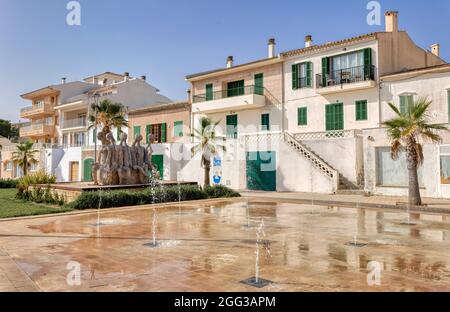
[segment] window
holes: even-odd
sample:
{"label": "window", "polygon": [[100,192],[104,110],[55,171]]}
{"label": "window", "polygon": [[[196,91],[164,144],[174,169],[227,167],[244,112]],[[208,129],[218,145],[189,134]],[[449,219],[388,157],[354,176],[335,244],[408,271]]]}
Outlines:
{"label": "window", "polygon": [[38,163],[36,162],[32,162],[30,165],[30,170],[31,172],[35,172],[38,171]]}
{"label": "window", "polygon": [[326,131],[343,130],[344,128],[343,104],[344,103],[338,103],[336,104],[332,104],[326,105],[326,112],[325,110],[326,117]]}
{"label": "window", "polygon": [[207,84],[206,87],[206,101],[210,101],[214,99],[213,86],[213,84]]}
{"label": "window", "polygon": [[152,126],[151,125],[147,125],[146,128],[146,135],[145,140],[146,144],[150,144],[153,142],[150,142],[149,138],[151,131]]}
{"label": "window", "polygon": [[259,73],[254,76],[254,86],[255,88],[254,93],[260,95],[264,95],[264,77],[263,73]]}
{"label": "window", "polygon": [[141,134],[141,127],[139,126],[134,126],[133,128],[134,138],[135,140],[137,136]]}
{"label": "window", "polygon": [[183,121],[177,121],[175,122],[174,123],[174,132],[173,136],[176,137],[183,137]]}
{"label": "window", "polygon": [[364,66],[364,51],[357,51],[359,52],[355,52],[337,56],[333,57],[332,56],[332,60],[331,64],[333,69],[333,71],[341,70],[358,67],[360,66]]}
{"label": "window", "polygon": [[66,134],[64,134],[62,138],[62,144],[65,146],[67,146],[69,143],[68,139],[68,135]]}
{"label": "window", "polygon": [[233,139],[237,139],[238,133],[237,125],[238,123],[238,116],[236,115],[228,115],[226,118],[227,134],[227,138]]}
{"label": "window", "polygon": [[307,107],[302,107],[298,108],[298,125],[301,126],[307,125]]}
{"label": "window", "polygon": [[75,133],[73,137],[74,139],[74,145],[79,146],[83,146],[85,141],[85,137],[84,133]]}
{"label": "window", "polygon": [[414,101],[414,95],[412,94],[405,94],[407,95],[402,95],[398,98],[400,98],[400,111],[402,114],[406,114],[409,110],[409,108],[413,105]]}
{"label": "window", "polygon": [[292,67],[292,83],[293,89],[296,89],[312,87],[313,75],[313,66],[312,62],[304,62],[306,63],[294,64]]}
{"label": "window", "polygon": [[[407,165],[406,154],[403,150],[399,153],[399,157],[397,160],[393,160],[391,156],[391,147],[380,147],[376,149],[376,163],[377,181],[377,185],[381,186],[394,187],[408,187],[408,170]],[[423,168],[421,165],[418,169],[419,186],[423,187]]]}
{"label": "window", "polygon": [[167,124],[165,123],[161,124],[151,125],[148,126],[149,128],[150,133],[153,135],[154,143],[154,144],[161,143],[166,143],[167,141]]}
{"label": "window", "polygon": [[368,119],[367,114],[367,100],[364,100],[360,101],[356,101],[356,119],[357,121],[366,120]]}
{"label": "window", "polygon": [[13,169],[13,165],[12,161],[8,161],[5,165],[5,170],[8,171],[12,171]]}
{"label": "window", "polygon": [[230,97],[244,95],[245,93],[244,80],[240,80],[240,81],[229,82],[227,85],[227,97]]}
{"label": "window", "polygon": [[261,117],[261,127],[262,131],[269,131],[270,129],[270,115],[268,114],[262,114]]}
{"label": "window", "polygon": [[440,159],[440,170],[441,184],[443,184],[450,185],[450,146],[441,146],[440,149],[441,154]]}

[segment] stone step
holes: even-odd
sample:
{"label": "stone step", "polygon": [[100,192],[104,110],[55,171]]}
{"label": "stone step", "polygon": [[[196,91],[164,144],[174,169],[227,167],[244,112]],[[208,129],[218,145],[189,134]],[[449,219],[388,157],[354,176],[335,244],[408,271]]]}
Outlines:
{"label": "stone step", "polygon": [[357,195],[364,196],[366,194],[364,190],[360,189],[338,189],[336,193],[338,195]]}

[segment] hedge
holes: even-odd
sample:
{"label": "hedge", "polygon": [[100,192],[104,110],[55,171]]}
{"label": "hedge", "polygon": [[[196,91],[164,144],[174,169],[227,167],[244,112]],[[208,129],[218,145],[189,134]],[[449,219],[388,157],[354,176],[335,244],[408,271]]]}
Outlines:
{"label": "hedge", "polygon": [[235,197],[240,197],[240,194],[235,192],[228,188],[222,186],[210,187],[202,189],[197,186],[189,185],[184,185],[180,186],[171,186],[159,188],[155,188],[137,192],[123,191],[107,191],[85,192],[80,195],[75,201],[69,204],[71,208],[80,210],[102,208],[111,208],[162,203],[195,200],[214,198]]}
{"label": "hedge", "polygon": [[16,188],[18,184],[18,180],[8,179],[0,179],[0,189],[11,189]]}

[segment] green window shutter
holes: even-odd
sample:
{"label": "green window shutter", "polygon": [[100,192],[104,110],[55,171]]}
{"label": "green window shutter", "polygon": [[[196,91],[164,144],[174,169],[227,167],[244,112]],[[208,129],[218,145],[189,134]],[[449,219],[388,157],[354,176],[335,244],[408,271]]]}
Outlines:
{"label": "green window shutter", "polygon": [[262,114],[261,117],[261,122],[262,130],[265,131],[269,131],[270,129],[270,115],[268,114]]}
{"label": "green window shutter", "polygon": [[306,65],[306,71],[307,75],[306,80],[306,86],[308,87],[312,87],[313,75],[313,63],[311,62],[307,62]]}
{"label": "green window shutter", "polygon": [[206,101],[210,101],[213,100],[214,96],[213,91],[213,84],[207,84],[206,87]]}
{"label": "green window shutter", "polygon": [[174,137],[182,137],[183,135],[183,121],[178,121],[174,122]]}
{"label": "green window shutter", "polygon": [[293,66],[292,64],[292,87],[294,90],[299,88],[298,81],[298,64],[294,64]]}
{"label": "green window shutter", "polygon": [[264,78],[263,73],[258,73],[260,74],[256,74],[254,77],[255,88],[254,93],[260,95],[264,95]]}
{"label": "green window shutter", "polygon": [[408,113],[409,109],[414,103],[414,96],[412,95],[404,95],[400,96],[400,110],[401,114],[405,114]]}
{"label": "green window shutter", "polygon": [[227,97],[230,97],[244,95],[245,93],[245,87],[244,80],[240,80],[240,81],[229,82],[227,85]]}
{"label": "green window shutter", "polygon": [[322,59],[322,82],[323,86],[326,86],[327,84],[327,80],[329,73],[329,58],[327,57],[323,58]]}
{"label": "green window shutter", "polygon": [[365,100],[361,101],[357,101],[356,104],[356,119],[357,121],[366,120],[368,119],[367,114],[367,101]]}
{"label": "green window shutter", "polygon": [[372,49],[370,48],[365,48],[363,54],[364,52],[364,74],[366,79],[374,79],[374,74],[372,68]]}
{"label": "green window shutter", "polygon": [[326,117],[326,131],[339,130],[343,130],[344,128],[344,120],[343,107],[343,103],[339,103],[335,104],[330,104],[326,106],[325,119]]}
{"label": "green window shutter", "polygon": [[117,141],[120,141],[121,128],[117,128]]}
{"label": "green window shutter", "polygon": [[150,144],[149,140],[149,136],[151,132],[151,125],[147,125],[146,128],[146,135],[145,142],[148,144]]}
{"label": "green window shutter", "polygon": [[165,123],[161,124],[161,141],[162,143],[166,143],[167,141],[167,125],[168,124]]}
{"label": "green window shutter", "polygon": [[134,126],[133,131],[134,129],[134,139],[139,135],[141,134],[141,127],[139,126]]}
{"label": "green window shutter", "polygon": [[238,120],[237,115],[229,115],[226,117],[227,131],[227,137],[231,139],[236,139],[238,134],[237,127]]}
{"label": "green window shutter", "polygon": [[298,108],[298,125],[301,126],[307,125],[307,107],[302,107]]}

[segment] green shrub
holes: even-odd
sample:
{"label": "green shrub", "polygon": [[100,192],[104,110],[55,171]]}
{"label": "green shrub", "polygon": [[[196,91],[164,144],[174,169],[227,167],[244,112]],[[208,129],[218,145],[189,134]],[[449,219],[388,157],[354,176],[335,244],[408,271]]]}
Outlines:
{"label": "green shrub", "polygon": [[162,203],[182,201],[197,200],[212,198],[231,197],[239,197],[239,194],[226,187],[211,187],[203,190],[197,186],[191,185],[182,185],[180,186],[173,186],[149,189],[137,192],[123,191],[106,191],[84,192],[73,202],[69,206],[74,209],[84,210],[85,209],[110,208]]}
{"label": "green shrub", "polygon": [[0,179],[0,189],[9,189],[16,188],[18,184],[18,180],[8,179]]}
{"label": "green shrub", "polygon": [[[17,187],[18,191],[16,197],[20,199],[30,200],[36,195],[41,195],[32,190],[30,195],[30,187],[37,185],[48,185],[56,183],[56,177],[48,174],[44,171],[39,171],[34,174],[28,175],[19,179],[17,183]],[[40,200],[40,198],[37,199]]]}
{"label": "green shrub", "polygon": [[215,198],[227,198],[240,197],[241,195],[233,190],[227,187],[219,185],[219,186],[206,187],[205,186],[204,191],[207,195],[207,197],[212,199]]}

